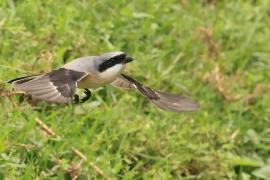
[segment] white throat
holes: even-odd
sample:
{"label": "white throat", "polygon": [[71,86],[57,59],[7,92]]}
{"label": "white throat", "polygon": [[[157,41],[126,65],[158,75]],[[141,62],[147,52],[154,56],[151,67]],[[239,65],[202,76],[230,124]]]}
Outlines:
{"label": "white throat", "polygon": [[108,82],[111,82],[117,78],[123,70],[125,66],[124,64],[117,64],[113,66],[100,73],[99,76],[102,80],[103,79]]}

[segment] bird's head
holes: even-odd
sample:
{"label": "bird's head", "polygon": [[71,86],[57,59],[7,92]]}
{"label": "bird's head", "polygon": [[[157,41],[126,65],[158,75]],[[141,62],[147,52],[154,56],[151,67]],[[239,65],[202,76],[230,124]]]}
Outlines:
{"label": "bird's head", "polygon": [[134,60],[133,59],[133,58],[129,56],[123,52],[119,51],[113,51],[115,52],[111,52],[101,55],[102,56],[98,56],[98,69],[101,73],[102,72],[109,70],[113,68],[113,69],[117,67],[120,68],[120,67],[124,67],[124,65]]}

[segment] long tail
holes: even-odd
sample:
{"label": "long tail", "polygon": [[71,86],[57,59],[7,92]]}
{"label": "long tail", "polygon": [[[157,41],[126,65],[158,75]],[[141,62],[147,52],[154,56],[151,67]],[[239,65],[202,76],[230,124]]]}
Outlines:
{"label": "long tail", "polygon": [[[35,101],[45,101],[50,103],[65,104],[69,103],[72,99],[76,92],[76,85],[77,79],[72,79],[74,74],[70,74],[70,70],[66,70],[60,67],[60,69],[52,71],[48,73],[36,75],[21,77],[8,81],[8,82],[12,84],[13,88],[16,92],[25,94]],[[80,75],[78,78],[81,78],[84,73],[79,71]]]}
{"label": "long tail", "polygon": [[21,84],[29,81],[34,79],[39,76],[41,75],[29,75],[31,76],[26,76],[17,78],[7,81],[7,83],[17,84]]}

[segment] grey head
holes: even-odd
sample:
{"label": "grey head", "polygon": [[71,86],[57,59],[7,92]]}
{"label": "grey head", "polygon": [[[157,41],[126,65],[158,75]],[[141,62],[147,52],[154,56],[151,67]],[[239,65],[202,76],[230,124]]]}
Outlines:
{"label": "grey head", "polygon": [[133,61],[133,58],[132,58],[123,52],[119,51],[113,51],[115,52],[111,52],[98,56],[94,57],[95,63],[99,72],[103,72],[112,67],[118,64],[125,64],[130,62]]}

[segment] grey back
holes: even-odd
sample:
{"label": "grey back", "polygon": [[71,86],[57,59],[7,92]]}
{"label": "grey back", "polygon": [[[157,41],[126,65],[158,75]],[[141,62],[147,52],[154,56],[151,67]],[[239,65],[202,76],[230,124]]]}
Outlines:
{"label": "grey back", "polygon": [[98,70],[99,65],[111,58],[120,54],[123,54],[123,52],[119,51],[113,51],[115,52],[111,52],[98,56],[92,56],[82,57],[75,59],[72,61],[64,65],[63,68],[69,69],[81,72],[86,72],[90,73],[95,74],[99,73]]}

